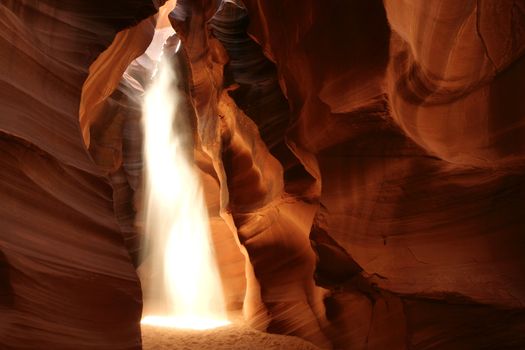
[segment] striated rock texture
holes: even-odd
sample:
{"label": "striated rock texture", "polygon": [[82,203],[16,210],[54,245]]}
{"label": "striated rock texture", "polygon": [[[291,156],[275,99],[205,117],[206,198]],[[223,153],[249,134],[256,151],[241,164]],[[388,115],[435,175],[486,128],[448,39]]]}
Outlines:
{"label": "striated rock texture", "polygon": [[459,4],[453,1],[331,1],[328,5],[315,2],[233,1],[217,4],[205,1],[180,1],[172,22],[183,40],[191,71],[199,133],[221,179],[223,210],[232,220],[254,272],[248,279],[245,315],[252,324],[270,331],[301,336],[323,347],[348,348],[519,348],[523,346],[525,282],[523,249],[525,224],[521,214],[525,208],[523,129],[525,118],[522,85],[525,75],[519,66],[523,60],[525,16],[523,1],[475,1]]}
{"label": "striated rock texture", "polygon": [[[112,149],[122,133],[118,123],[126,116],[113,114],[106,116],[114,127],[95,128],[105,122],[104,118],[90,117],[88,122],[85,115],[94,115],[100,100],[111,93],[111,84],[116,85],[130,61],[145,49],[153,32],[154,20],[139,21],[156,13],[155,5],[148,1],[43,1],[8,0],[0,2],[0,310],[0,349],[140,349],[141,289],[133,263],[132,239],[120,214],[130,197],[126,195],[119,149]],[[91,85],[98,73],[110,76],[109,85]],[[135,29],[123,29],[136,24]]]}
{"label": "striated rock texture", "polygon": [[[519,349],[525,347],[525,39],[525,0],[335,0],[327,1],[227,0],[179,0],[170,20],[182,43],[179,55],[189,108],[195,120],[195,159],[203,179],[229,310],[242,310],[247,323],[260,330],[301,337],[324,349]],[[140,349],[141,290],[136,271],[140,247],[141,173],[140,97],[147,82],[143,72],[125,70],[134,59],[144,52],[153,34],[155,5],[149,1],[67,2],[4,1],[0,6],[0,220],[0,347],[11,349]]]}

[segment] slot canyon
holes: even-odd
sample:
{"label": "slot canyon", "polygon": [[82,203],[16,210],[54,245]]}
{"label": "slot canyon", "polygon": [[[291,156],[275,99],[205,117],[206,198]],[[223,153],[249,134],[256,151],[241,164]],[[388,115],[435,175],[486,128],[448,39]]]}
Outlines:
{"label": "slot canyon", "polygon": [[[0,349],[62,350],[255,349],[525,349],[525,0],[66,0],[0,0]],[[195,303],[183,311],[186,319],[213,313],[217,323],[206,327],[174,327],[146,322],[158,314]],[[179,293],[184,301],[173,302],[170,295]]]}

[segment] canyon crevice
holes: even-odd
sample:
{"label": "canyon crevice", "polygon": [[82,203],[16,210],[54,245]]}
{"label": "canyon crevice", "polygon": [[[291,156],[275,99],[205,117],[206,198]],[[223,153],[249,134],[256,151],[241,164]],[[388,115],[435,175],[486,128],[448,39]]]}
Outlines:
{"label": "canyon crevice", "polygon": [[[194,128],[194,160],[202,180],[228,309],[258,330],[300,337],[322,348],[347,349],[519,349],[525,347],[525,8],[524,0],[391,0],[343,1],[179,0],[169,19],[181,44],[174,60],[181,74],[179,87]],[[0,315],[0,349],[141,349],[142,290],[137,271],[141,266],[143,171],[141,117],[141,100],[148,81],[147,73],[134,60],[146,51],[155,30],[155,12],[164,1],[53,1],[7,0],[0,3]]]}

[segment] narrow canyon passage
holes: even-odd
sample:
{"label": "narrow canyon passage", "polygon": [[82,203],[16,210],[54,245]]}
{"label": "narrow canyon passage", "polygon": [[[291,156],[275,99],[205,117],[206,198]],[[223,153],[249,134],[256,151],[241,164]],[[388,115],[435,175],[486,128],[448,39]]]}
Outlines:
{"label": "narrow canyon passage", "polygon": [[[160,27],[169,23],[165,18],[159,17],[152,41],[145,54],[137,58],[128,70],[132,76],[133,66],[141,66],[152,75],[151,81],[144,92],[142,107],[145,179],[144,209],[145,234],[142,263],[140,270],[144,303],[141,324],[143,346],[144,350],[165,349],[240,349],[285,349],[312,350],[318,348],[312,344],[295,337],[268,334],[249,327],[240,316],[235,316],[233,325],[228,319],[223,292],[211,235],[209,218],[199,174],[195,169],[193,132],[191,126],[191,115],[184,106],[184,95],[178,88],[177,72],[180,68],[173,56],[180,44],[169,44],[170,37],[175,38],[175,33],[170,26]],[[162,7],[158,13],[163,14]]]}
{"label": "narrow canyon passage", "polygon": [[303,0],[112,0],[5,0],[0,3],[0,350],[298,349],[525,349],[525,0]]}

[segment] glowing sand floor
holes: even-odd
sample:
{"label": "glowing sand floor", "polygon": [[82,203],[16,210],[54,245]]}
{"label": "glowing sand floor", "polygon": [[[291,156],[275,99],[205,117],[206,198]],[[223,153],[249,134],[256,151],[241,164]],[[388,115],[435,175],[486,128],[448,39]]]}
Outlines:
{"label": "glowing sand floor", "polygon": [[277,350],[320,350],[310,343],[296,337],[270,334],[257,331],[245,326],[233,325],[207,330],[192,330],[151,326],[142,324],[143,350],[169,350],[173,349],[184,350],[235,350],[239,349],[254,350],[262,349]]}

